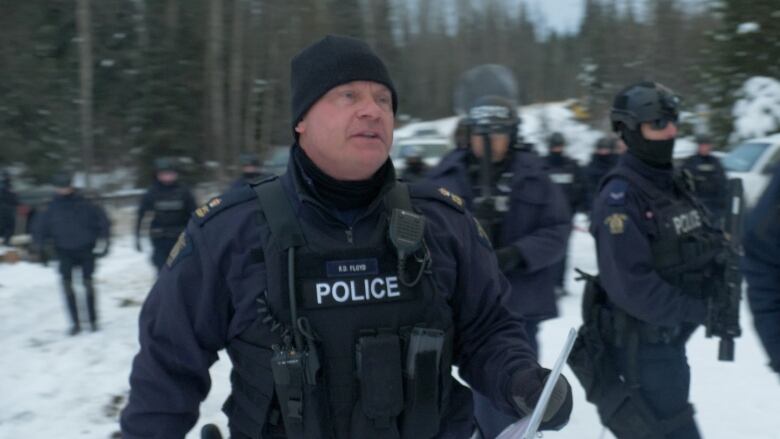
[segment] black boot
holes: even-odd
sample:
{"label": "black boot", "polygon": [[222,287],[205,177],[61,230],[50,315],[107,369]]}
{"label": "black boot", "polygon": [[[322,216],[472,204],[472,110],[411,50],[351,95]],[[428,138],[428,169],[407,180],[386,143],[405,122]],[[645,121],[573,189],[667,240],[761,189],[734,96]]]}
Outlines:
{"label": "black boot", "polygon": [[96,296],[94,287],[92,279],[84,279],[84,284],[86,292],[86,296],[87,310],[89,315],[89,319],[92,331],[94,332],[98,330],[97,318],[96,301]]}
{"label": "black boot", "polygon": [[70,280],[63,280],[63,284],[65,297],[66,301],[67,309],[71,318],[72,326],[69,332],[69,335],[75,335],[79,333],[81,328],[79,322],[78,311],[75,294],[72,284]]}

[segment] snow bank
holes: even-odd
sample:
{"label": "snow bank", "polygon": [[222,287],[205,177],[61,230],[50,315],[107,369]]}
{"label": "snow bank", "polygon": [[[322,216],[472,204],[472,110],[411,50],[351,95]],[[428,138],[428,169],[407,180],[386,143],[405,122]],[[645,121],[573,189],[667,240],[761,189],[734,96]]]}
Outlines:
{"label": "snow bank", "polygon": [[756,137],[760,137],[780,131],[780,81],[773,78],[756,76],[747,80],[736,94],[740,97],[733,106],[732,114],[734,118],[734,129],[730,141],[735,142]]}

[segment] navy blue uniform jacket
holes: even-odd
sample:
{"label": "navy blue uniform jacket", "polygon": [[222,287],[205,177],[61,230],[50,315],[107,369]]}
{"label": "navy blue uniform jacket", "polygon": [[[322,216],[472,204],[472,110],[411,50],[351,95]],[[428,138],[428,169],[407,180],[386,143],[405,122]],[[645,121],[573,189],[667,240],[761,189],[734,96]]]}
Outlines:
{"label": "navy blue uniform jacket", "polygon": [[[554,290],[555,276],[554,265],[562,259],[566,251],[571,226],[569,210],[564,194],[550,179],[540,158],[533,153],[522,151],[514,151],[510,170],[513,174],[508,211],[504,213],[500,235],[493,245],[496,249],[511,245],[519,249],[526,265],[505,274],[513,288],[508,303],[511,309],[522,314],[531,320],[540,321],[557,316]],[[444,157],[437,167],[428,174],[431,181],[446,188],[462,197],[470,209],[475,195],[468,173],[467,150],[456,150]]]}
{"label": "navy blue uniform jacket", "polygon": [[104,210],[82,196],[78,192],[68,195],[56,195],[48,205],[46,209],[36,220],[34,228],[35,241],[40,246],[50,239],[53,241],[55,248],[62,250],[81,250],[93,248],[97,240],[108,238],[110,224]]}
{"label": "navy blue uniform jacket", "polygon": [[748,285],[747,295],[755,326],[770,359],[772,368],[780,374],[780,166],[775,172],[774,177],[748,217],[744,242],[745,256],[743,262],[743,269]]}
{"label": "navy blue uniform jacket", "polygon": [[[624,178],[617,176],[607,180],[595,200],[591,220],[591,233],[595,237],[601,282],[612,302],[631,315],[643,321],[662,326],[675,326],[685,323],[703,323],[706,313],[706,304],[704,300],[685,295],[682,290],[663,280],[654,268],[649,238],[656,234],[658,229],[653,211],[646,196]],[[621,157],[617,167],[626,167],[634,171],[663,192],[672,193],[673,189],[672,168],[662,169],[651,167],[627,152]]]}
{"label": "navy blue uniform jacket", "polygon": [[[268,283],[264,264],[255,256],[269,239],[269,229],[258,225],[258,203],[252,187],[243,186],[198,209],[187,226],[184,245],[176,247],[145,302],[140,315],[140,350],[133,362],[129,402],[121,417],[124,439],[147,438],[181,438],[197,422],[199,403],[206,397],[211,385],[208,369],[217,359],[217,353],[232,339],[247,329],[258,317],[256,301]],[[511,411],[510,378],[514,371],[536,362],[528,346],[522,319],[498,304],[509,291],[509,285],[500,272],[488,243],[479,236],[474,219],[434,187],[419,185],[412,188],[412,204],[426,216],[425,240],[431,250],[433,279],[446,294],[454,313],[454,360],[463,378],[505,410]],[[290,167],[280,178],[299,219],[321,225],[322,232],[346,241],[351,235],[356,243],[369,238],[380,225],[384,210],[383,202],[376,203],[350,224],[345,224],[336,214],[316,205],[299,187],[305,183],[292,177]]]}

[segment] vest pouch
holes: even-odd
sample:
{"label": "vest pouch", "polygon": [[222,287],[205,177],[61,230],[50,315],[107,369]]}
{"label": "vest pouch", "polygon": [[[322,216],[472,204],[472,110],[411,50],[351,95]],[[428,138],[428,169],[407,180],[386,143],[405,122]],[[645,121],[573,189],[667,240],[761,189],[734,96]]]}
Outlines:
{"label": "vest pouch", "polygon": [[284,350],[276,348],[271,361],[272,371],[276,393],[288,438],[312,438],[316,439],[331,437],[328,433],[332,430],[327,413],[328,406],[326,389],[324,383],[316,381],[315,376],[317,371],[312,371],[313,366],[318,368],[319,361],[309,356],[317,354],[306,351]]}
{"label": "vest pouch", "polygon": [[440,378],[440,366],[445,339],[445,332],[441,330],[415,327],[410,334],[408,347],[405,371],[405,384],[406,402],[401,425],[401,436],[405,438],[428,438],[433,437],[438,433],[440,421],[440,409],[439,405],[441,389],[439,388]]}
{"label": "vest pouch", "polygon": [[400,338],[396,334],[380,334],[373,336],[363,336],[359,338],[356,348],[357,372],[360,385],[360,394],[353,410],[351,422],[351,438],[399,439],[400,437],[396,419],[404,408],[401,351]]}

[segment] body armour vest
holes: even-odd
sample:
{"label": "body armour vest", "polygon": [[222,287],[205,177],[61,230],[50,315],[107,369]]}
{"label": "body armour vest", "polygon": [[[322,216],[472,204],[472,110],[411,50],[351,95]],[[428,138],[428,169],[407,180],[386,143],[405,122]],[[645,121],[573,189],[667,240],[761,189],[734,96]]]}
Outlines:
{"label": "body armour vest", "polygon": [[177,237],[189,219],[190,212],[186,211],[185,190],[180,187],[176,188],[167,190],[158,190],[154,195],[154,201],[152,206],[154,215],[151,225],[151,233],[153,237]]}
{"label": "body armour vest", "polygon": [[682,182],[676,179],[673,186],[673,194],[663,192],[642,176],[626,168],[617,168],[609,173],[602,181],[602,187],[614,176],[625,178],[644,194],[649,204],[646,216],[653,219],[654,226],[650,238],[651,249],[653,256],[654,268],[665,281],[683,290],[685,294],[702,298],[711,292],[705,289],[719,268],[716,258],[726,247],[722,232],[711,225],[702,206],[694,200]]}
{"label": "body armour vest", "polygon": [[436,288],[426,264],[425,248],[400,265],[395,246],[389,241],[388,226],[393,210],[412,211],[407,187],[398,183],[385,198],[386,209],[377,213],[383,217],[370,240],[350,244],[319,233],[315,225],[296,219],[279,179],[255,185],[261,205],[260,223],[269,225],[271,236],[263,251],[267,274],[267,290],[258,305],[261,316],[227,348],[235,367],[232,374],[233,392],[225,407],[233,437],[266,438],[432,438],[437,436],[454,383],[450,372],[452,361],[452,312],[443,295]]}

